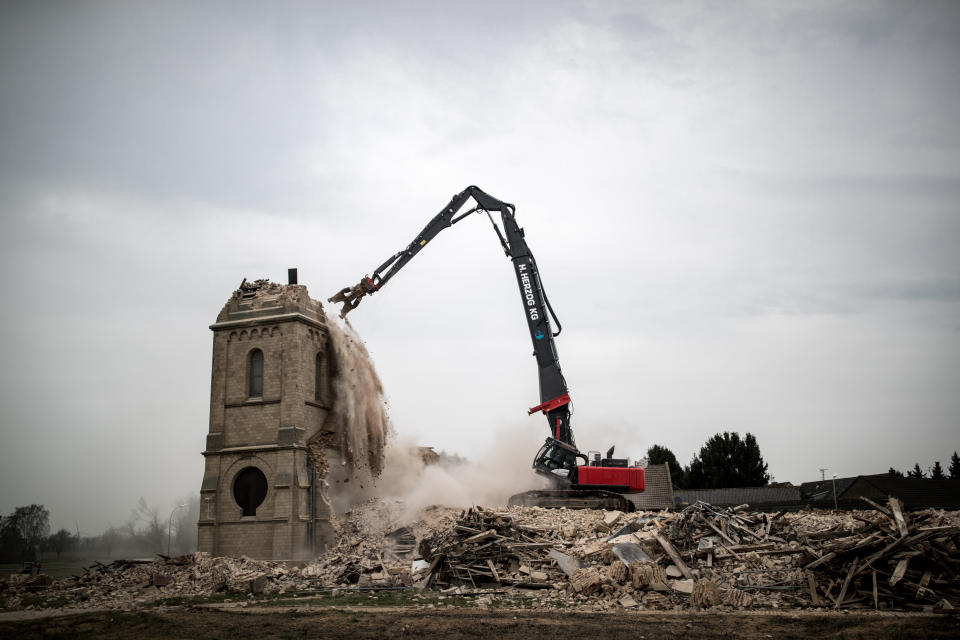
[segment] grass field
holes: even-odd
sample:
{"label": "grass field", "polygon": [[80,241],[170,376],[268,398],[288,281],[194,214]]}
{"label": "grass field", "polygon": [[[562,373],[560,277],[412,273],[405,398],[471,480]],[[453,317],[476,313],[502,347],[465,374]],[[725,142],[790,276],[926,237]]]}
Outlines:
{"label": "grass field", "polygon": [[[93,560],[52,560],[43,562],[41,568],[41,572],[56,578],[61,578],[82,573],[84,568],[93,565]],[[0,565],[0,576],[6,577],[10,574],[19,573],[23,567],[23,563],[4,563]]]}

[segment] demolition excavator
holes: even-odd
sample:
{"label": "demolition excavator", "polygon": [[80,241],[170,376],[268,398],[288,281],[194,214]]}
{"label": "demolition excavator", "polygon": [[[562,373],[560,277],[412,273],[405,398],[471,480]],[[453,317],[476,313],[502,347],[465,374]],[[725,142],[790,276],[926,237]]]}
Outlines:
{"label": "demolition excavator", "polygon": [[[516,223],[514,205],[499,201],[474,185],[458,193],[405,248],[391,256],[356,285],[342,289],[327,301],[342,304],[340,314],[342,318],[357,307],[364,297],[378,292],[431,241],[443,230],[475,213],[487,214],[505,253],[513,264],[539,375],[540,403],[528,410],[528,415],[540,412],[546,416],[550,433],[534,458],[533,465],[535,472],[549,479],[553,489],[527,492],[510,497],[510,504],[551,507],[616,509],[633,512],[634,504],[623,495],[644,491],[644,472],[642,468],[628,466],[628,460],[613,458],[614,447],[610,447],[604,458],[597,452],[582,453],[576,446],[571,425],[571,401],[567,385],[560,367],[555,340],[563,329],[545,293],[534,256],[526,242],[524,230]],[[499,213],[502,230],[492,216]],[[474,206],[462,211],[471,199]]]}

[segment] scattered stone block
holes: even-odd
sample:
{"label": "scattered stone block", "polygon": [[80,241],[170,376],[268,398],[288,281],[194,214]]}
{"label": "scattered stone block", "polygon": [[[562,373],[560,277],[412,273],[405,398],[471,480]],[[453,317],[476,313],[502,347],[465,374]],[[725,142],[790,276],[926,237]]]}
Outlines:
{"label": "scattered stone block", "polygon": [[717,585],[713,581],[702,579],[695,582],[691,595],[691,604],[698,607],[705,608],[716,606],[722,603],[722,595]]}
{"label": "scattered stone block", "polygon": [[575,593],[585,595],[590,595],[598,592],[602,590],[602,586],[606,583],[608,579],[606,575],[596,568],[583,568],[575,572],[570,578],[570,588]]}
{"label": "scattered stone block", "polygon": [[636,589],[662,591],[668,591],[667,580],[663,568],[652,562],[636,562],[630,564],[631,585]]}
{"label": "scattered stone block", "polygon": [[620,519],[623,514],[624,513],[618,510],[611,511],[604,512],[603,523],[608,527],[612,527]]}
{"label": "scattered stone block", "polygon": [[688,594],[692,594],[694,586],[694,581],[690,579],[685,579],[683,580],[676,580],[672,581],[670,585],[673,590],[679,593]]}
{"label": "scattered stone block", "polygon": [[620,599],[619,602],[620,605],[626,608],[630,608],[637,607],[639,603],[632,597],[628,595]]}

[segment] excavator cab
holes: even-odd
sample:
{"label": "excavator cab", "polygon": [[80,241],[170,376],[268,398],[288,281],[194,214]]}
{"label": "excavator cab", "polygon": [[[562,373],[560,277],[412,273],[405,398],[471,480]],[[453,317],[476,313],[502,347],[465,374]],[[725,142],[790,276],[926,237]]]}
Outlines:
{"label": "excavator cab", "polygon": [[555,486],[567,487],[576,483],[577,467],[581,464],[587,464],[587,458],[574,447],[549,436],[537,453],[532,466],[537,473],[550,479]]}
{"label": "excavator cab", "polygon": [[606,489],[603,485],[582,485],[580,479],[580,473],[589,469],[587,457],[573,446],[548,436],[533,461],[533,468],[537,473],[550,479],[554,489],[546,490],[533,490],[511,496],[508,501],[509,506],[533,506],[549,508],[594,509],[614,509],[626,512],[634,511],[635,507],[634,503],[622,495]]}

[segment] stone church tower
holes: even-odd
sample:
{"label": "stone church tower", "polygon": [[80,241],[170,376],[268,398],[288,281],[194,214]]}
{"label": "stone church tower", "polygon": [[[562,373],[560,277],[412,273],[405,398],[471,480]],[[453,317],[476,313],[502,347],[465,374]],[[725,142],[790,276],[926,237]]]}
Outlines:
{"label": "stone church tower", "polygon": [[333,540],[329,507],[307,451],[311,438],[331,437],[324,429],[333,399],[328,372],[328,337],[325,314],[319,302],[310,298],[305,286],[296,284],[296,270],[291,270],[288,286],[261,280],[251,284],[245,280],[226,303],[213,326],[213,353],[209,431],[206,442],[204,476],[202,481],[198,549],[216,555],[246,555],[255,559],[302,560],[320,551]]}

